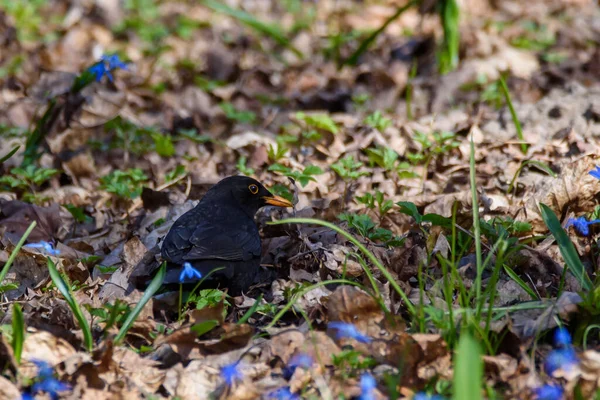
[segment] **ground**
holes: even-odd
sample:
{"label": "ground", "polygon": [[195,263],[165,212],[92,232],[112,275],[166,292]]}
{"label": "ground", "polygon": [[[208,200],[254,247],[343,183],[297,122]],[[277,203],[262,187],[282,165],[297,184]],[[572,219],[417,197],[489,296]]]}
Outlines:
{"label": "ground", "polygon": [[[1,398],[128,399],[383,398],[527,399],[598,398],[600,369],[598,262],[600,163],[600,7],[592,0],[511,1],[473,0],[420,1],[214,1],[108,0],[104,1],[0,0],[0,258]],[[262,236],[262,266],[276,276],[233,298],[226,289],[199,289],[181,299],[179,289],[160,288],[160,244],[175,219],[194,206],[212,184],[238,173],[255,177],[273,192],[294,201],[294,210],[265,207],[255,216]]]}

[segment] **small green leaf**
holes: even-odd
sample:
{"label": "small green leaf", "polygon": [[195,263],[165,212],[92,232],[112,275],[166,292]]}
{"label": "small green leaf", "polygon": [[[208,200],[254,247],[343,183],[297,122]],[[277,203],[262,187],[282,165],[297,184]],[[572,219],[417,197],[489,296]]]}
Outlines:
{"label": "small green leaf", "polygon": [[339,133],[339,129],[336,124],[331,118],[328,114],[321,113],[307,114],[299,112],[295,115],[298,120],[305,122],[308,127],[319,129],[335,134]]}
{"label": "small green leaf", "polygon": [[261,293],[252,306],[240,319],[236,324],[238,325],[246,323],[251,316],[255,313],[259,306],[263,297],[263,296]]}
{"label": "small green leaf", "polygon": [[456,353],[454,376],[454,388],[453,399],[458,400],[482,400],[483,366],[481,349],[479,344],[471,334],[465,331],[461,333]]}
{"label": "small green leaf", "polygon": [[564,259],[566,266],[569,270],[576,278],[587,292],[593,289],[593,285],[575,248],[568,235],[562,227],[558,219],[554,213],[549,207],[542,203],[539,204],[541,211],[542,217],[546,225],[554,237],[559,247],[560,252]]}
{"label": "small green leaf", "polygon": [[192,325],[190,329],[190,330],[196,333],[198,337],[201,336],[215,328],[220,323],[216,320],[208,320]]}
{"label": "small green leaf", "polygon": [[411,202],[409,202],[402,201],[396,203],[400,208],[400,212],[407,215],[411,216],[415,219],[416,223],[420,225],[422,221],[422,216],[419,212],[415,204]]}
{"label": "small green leaf", "polygon": [[49,257],[47,260],[47,264],[50,276],[54,284],[63,296],[73,313],[78,322],[80,327],[82,330],[84,338],[84,342],[87,350],[91,352],[93,348],[93,339],[89,323],[85,317],[79,305],[72,295],[71,290],[58,271],[53,261]]}
{"label": "small green leaf", "polygon": [[4,156],[0,158],[0,165],[9,159],[19,150],[20,146],[21,145],[18,145],[16,146]]}
{"label": "small green leaf", "polygon": [[166,135],[156,132],[152,132],[151,136],[154,142],[156,151],[160,156],[165,157],[172,157],[175,153],[175,149],[170,135]]}
{"label": "small green leaf", "polygon": [[12,340],[12,344],[14,356],[17,364],[20,364],[23,347],[24,339],[25,341],[25,327],[23,315],[21,308],[18,303],[13,303],[12,324],[13,335]]}
{"label": "small green leaf", "polygon": [[164,280],[166,273],[166,262],[163,262],[159,269],[159,270],[144,293],[142,297],[133,310],[128,314],[126,319],[114,340],[115,344],[120,343],[125,337],[127,333],[141,312],[143,308],[161,286]]}

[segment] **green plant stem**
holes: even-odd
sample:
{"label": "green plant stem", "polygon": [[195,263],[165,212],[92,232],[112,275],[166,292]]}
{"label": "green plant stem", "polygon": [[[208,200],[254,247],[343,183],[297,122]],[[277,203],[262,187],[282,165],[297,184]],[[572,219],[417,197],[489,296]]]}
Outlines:
{"label": "green plant stem", "polygon": [[362,41],[359,47],[352,55],[342,62],[342,65],[356,65],[360,57],[370,46],[376,39],[387,27],[391,23],[406,11],[412,7],[417,4],[417,1],[413,0],[408,3],[402,7],[399,7],[396,12],[391,16],[376,30],[369,35],[366,39]]}
{"label": "green plant stem", "polygon": [[521,149],[524,155],[526,154],[528,149],[527,143],[525,141],[521,125],[513,105],[512,102],[509,90],[503,77],[501,75],[499,79],[501,88],[508,106],[514,124],[516,129],[518,138],[521,142]]}
{"label": "green plant stem", "polygon": [[381,272],[404,301],[409,312],[412,317],[416,317],[416,311],[415,307],[391,274],[369,250],[352,235],[335,225],[328,222],[309,218],[291,218],[287,219],[269,222],[268,224],[274,225],[285,224],[292,224],[296,223],[301,224],[313,224],[323,226],[333,230],[343,236],[356,246],[357,246],[362,253],[366,255],[369,259]]}
{"label": "green plant stem", "polygon": [[331,280],[319,282],[304,289],[295,294],[292,298],[273,318],[273,320],[263,329],[267,330],[273,327],[283,316],[287,312],[292,308],[296,301],[296,300],[300,298],[305,294],[319,287],[324,286],[330,284],[342,283],[360,287],[363,285],[344,279],[334,279]]}
{"label": "green plant stem", "polygon": [[472,135],[471,134],[470,143],[470,180],[472,199],[473,226],[474,234],[474,239],[476,254],[476,260],[477,272],[475,284],[477,302],[480,300],[481,294],[483,267],[481,241],[481,230],[479,218],[479,206],[476,182],[475,153],[475,149]]}
{"label": "green plant stem", "polygon": [[183,288],[183,284],[180,283],[179,286],[179,292],[178,311],[178,321],[181,321],[182,313],[182,304]]}
{"label": "green plant stem", "polygon": [[37,224],[36,221],[32,221],[31,223],[20,239],[0,272],[0,284],[2,283],[9,269],[20,250],[31,233]]}
{"label": "green plant stem", "polygon": [[162,285],[164,279],[166,274],[166,263],[164,261],[156,275],[153,279],[140,300],[132,311],[128,315],[126,319],[114,340],[115,345],[120,344],[133,324],[145,305]]}
{"label": "green plant stem", "polygon": [[67,302],[77,320],[79,325],[82,330],[84,339],[84,343],[88,351],[91,352],[93,348],[93,338],[89,324],[77,302],[73,296],[70,288],[66,283],[57,269],[53,261],[48,257],[47,263],[50,276],[57,289],[59,290]]}
{"label": "green plant stem", "polygon": [[238,325],[240,325],[246,323],[249,319],[256,311],[258,308],[263,297],[263,294],[260,294],[258,298],[256,299],[254,304],[252,306],[236,323]]}
{"label": "green plant stem", "polygon": [[17,364],[20,364],[23,347],[25,336],[25,330],[24,319],[23,315],[22,310],[18,303],[13,303],[12,324],[13,331],[12,333],[13,337],[12,344],[14,356]]}

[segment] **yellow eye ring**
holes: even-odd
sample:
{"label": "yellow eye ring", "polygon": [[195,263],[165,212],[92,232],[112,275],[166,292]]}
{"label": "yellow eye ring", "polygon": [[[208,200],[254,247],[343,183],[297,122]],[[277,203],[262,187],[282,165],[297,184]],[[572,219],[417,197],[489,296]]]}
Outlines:
{"label": "yellow eye ring", "polygon": [[258,186],[254,184],[250,184],[248,187],[248,188],[252,194],[257,194],[259,190]]}

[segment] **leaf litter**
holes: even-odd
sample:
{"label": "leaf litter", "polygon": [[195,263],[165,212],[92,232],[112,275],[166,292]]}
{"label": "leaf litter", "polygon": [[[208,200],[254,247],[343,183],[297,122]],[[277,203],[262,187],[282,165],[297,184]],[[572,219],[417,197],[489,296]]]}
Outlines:
{"label": "leaf litter", "polygon": [[[10,7],[0,1],[0,262],[10,264],[0,288],[2,295],[0,356],[3,360],[0,398],[123,398],[429,398],[458,396],[455,375],[457,342],[473,330],[485,354],[482,358],[486,393],[506,398],[544,398],[544,391],[593,396],[600,386],[595,292],[569,272],[577,268],[594,280],[598,264],[597,225],[588,225],[588,235],[570,220],[597,220],[600,182],[590,171],[596,169],[600,127],[598,51],[600,11],[593,1],[463,2],[459,67],[443,76],[437,73],[436,52],[444,33],[434,10],[411,8],[390,22],[352,66],[349,61],[370,32],[382,26],[399,8],[399,2],[218,2],[178,3],[155,1],[73,3],[43,0]],[[163,290],[146,303],[121,342],[114,341],[160,263],[160,243],[175,220],[194,205],[221,178],[239,173],[254,176],[278,194],[294,199],[295,210],[264,208],[256,216],[262,239],[262,268],[273,276],[234,298],[224,288],[202,288],[179,307],[179,292]],[[85,333],[48,273],[47,257],[57,264],[93,333],[93,351],[85,352]],[[496,81],[504,74],[529,149],[523,154],[513,119]],[[357,237],[358,243],[327,227],[313,224],[268,224],[286,218],[315,218],[333,223]],[[547,205],[567,233],[573,249],[566,252],[539,205]],[[574,341],[565,347],[552,342],[551,334],[567,325]],[[474,145],[475,207],[469,172],[471,139]],[[21,308],[26,331],[18,353],[18,313]],[[548,369],[556,353],[573,361]],[[18,243],[32,222],[36,223],[22,248]],[[86,70],[97,73],[82,84]],[[413,314],[400,292],[415,306]],[[474,224],[474,206],[482,220]]]}

